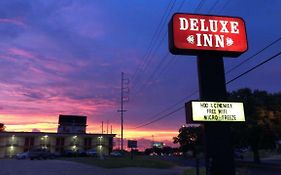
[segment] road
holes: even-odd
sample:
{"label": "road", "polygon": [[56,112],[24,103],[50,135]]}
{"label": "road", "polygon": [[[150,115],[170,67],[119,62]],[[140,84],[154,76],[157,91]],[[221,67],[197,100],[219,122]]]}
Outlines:
{"label": "road", "polygon": [[[69,161],[57,160],[26,160],[4,159],[0,159],[0,175],[51,175],[91,175],[95,174],[102,175],[116,175],[120,174],[125,175],[180,175],[185,168],[162,169],[140,168],[125,168],[107,169],[78,163]],[[266,168],[249,168],[242,170],[242,173],[252,175],[281,175],[281,168],[276,169]],[[185,166],[192,166],[192,161],[184,161]],[[185,165],[189,163],[191,165]]]}
{"label": "road", "polygon": [[[240,172],[241,174],[250,175],[281,175],[281,155],[276,155],[278,156],[269,157],[271,158],[262,159],[263,164],[261,166],[263,167],[257,168],[251,167],[251,166],[246,168],[242,168],[238,166],[236,168],[237,172]],[[182,166],[195,167],[195,160],[191,158],[177,157],[159,157],[159,159],[161,159],[174,162]],[[203,159],[201,159],[199,165],[200,167],[204,167],[205,165],[205,163]],[[271,164],[275,166],[268,166],[268,164]],[[245,161],[252,163],[252,159],[251,161]],[[240,162],[244,162],[242,161],[240,160]]]}
{"label": "road", "polygon": [[95,174],[100,175],[118,175],[116,174],[128,175],[180,175],[183,170],[179,168],[169,169],[161,169],[139,168],[128,168],[106,169],[97,167],[78,163],[74,162],[59,160],[24,160],[4,159],[0,159],[0,174],[3,175],[61,175],[91,175]]}
{"label": "road", "polygon": [[[252,165],[252,168],[249,168],[245,171],[249,173],[247,174],[258,175],[281,175],[281,155],[275,155],[270,157],[261,159],[261,163],[262,162],[259,168],[254,168]],[[249,161],[247,162],[253,162],[251,161],[253,160]]]}

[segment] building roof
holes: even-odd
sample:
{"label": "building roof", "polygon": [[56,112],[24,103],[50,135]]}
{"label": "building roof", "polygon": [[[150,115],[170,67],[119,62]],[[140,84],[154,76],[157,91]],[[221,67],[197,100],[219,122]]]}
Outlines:
{"label": "building roof", "polygon": [[72,135],[83,136],[105,136],[114,137],[117,135],[115,134],[107,134],[91,133],[64,133],[48,132],[16,132],[11,131],[7,132],[0,132],[0,137],[1,135],[4,136],[2,135],[6,136],[19,135],[24,136],[35,135],[39,135],[39,136],[43,135],[47,135],[66,136]]}

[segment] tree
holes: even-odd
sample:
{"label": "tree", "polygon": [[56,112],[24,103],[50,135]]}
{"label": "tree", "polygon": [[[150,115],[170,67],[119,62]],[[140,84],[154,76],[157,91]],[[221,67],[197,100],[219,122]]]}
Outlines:
{"label": "tree", "polygon": [[168,146],[166,146],[162,148],[162,151],[164,155],[169,155],[173,154],[173,148]]}
{"label": "tree", "polygon": [[203,143],[203,130],[202,126],[184,126],[179,129],[179,133],[178,136],[173,138],[174,142],[173,140],[174,143],[179,143],[180,145],[180,150],[184,153],[188,152],[186,151],[192,151],[193,153],[194,158],[198,152],[202,149]]}
{"label": "tree", "polygon": [[147,155],[151,155],[149,154],[153,153],[153,148],[147,148],[146,150],[145,148],[144,154]]}
{"label": "tree", "polygon": [[0,123],[0,132],[4,132],[6,127],[4,124],[5,123]]}
{"label": "tree", "polygon": [[281,138],[281,93],[270,94],[265,91],[261,91],[257,90],[253,91],[247,88],[246,89],[242,89],[229,93],[228,96],[230,101],[240,101],[244,103],[244,109],[246,118],[246,122],[242,123],[233,124],[232,128],[234,139],[234,143],[236,147],[243,147],[250,146],[254,156],[254,162],[260,163],[260,159],[259,152],[260,149],[271,149],[275,148],[275,143],[278,138]]}

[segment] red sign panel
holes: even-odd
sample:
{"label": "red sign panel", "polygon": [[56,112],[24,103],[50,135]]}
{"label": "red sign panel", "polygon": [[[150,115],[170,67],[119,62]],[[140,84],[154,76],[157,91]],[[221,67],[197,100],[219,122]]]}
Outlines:
{"label": "red sign panel", "polygon": [[233,17],[213,16],[204,15],[188,14],[174,14],[170,23],[169,30],[169,37],[170,51],[175,54],[191,54],[195,55],[205,51],[222,53],[223,55],[230,56],[237,56],[246,51],[247,49],[247,40],[246,35],[245,24],[242,18]]}

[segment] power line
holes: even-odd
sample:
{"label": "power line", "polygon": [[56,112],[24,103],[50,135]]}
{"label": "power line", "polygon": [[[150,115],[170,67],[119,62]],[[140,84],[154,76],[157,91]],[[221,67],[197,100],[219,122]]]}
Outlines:
{"label": "power line", "polygon": [[178,10],[180,10],[183,6],[186,0],[183,0],[179,6]]}
{"label": "power line", "polygon": [[[163,42],[163,41],[167,35],[167,32],[169,31],[166,31],[163,36],[162,38],[156,47],[155,46],[154,52],[152,52],[153,48],[152,50],[153,47],[151,47],[151,49],[148,55],[148,58],[150,55],[150,60],[149,58],[148,62],[144,68],[144,71],[142,72],[146,72],[146,71],[150,64],[156,52],[159,48]],[[166,18],[164,18],[166,19],[162,21],[165,22],[163,24],[162,23],[161,21],[160,25],[157,27],[163,29],[166,23],[167,23],[168,17],[169,17],[171,13],[173,8],[175,7],[176,1],[177,0],[175,0],[171,6],[168,13],[167,14]],[[183,0],[179,6],[178,9],[179,11],[182,8],[185,2],[185,0]],[[162,30],[159,31],[161,32],[156,32],[158,35],[154,37],[156,38],[160,38],[158,36],[161,34]],[[161,23],[163,25],[161,26],[160,27]],[[154,43],[156,43],[155,41]]]}
{"label": "power line", "polygon": [[274,55],[268,59],[262,62],[248,70],[239,75],[232,79],[227,82],[226,84],[228,84],[232,82],[241,77],[257,68],[262,65],[277,57],[281,54],[281,52],[278,53]]}
{"label": "power line", "polygon": [[[164,41],[166,34],[167,36],[167,31],[166,31],[162,38],[160,42],[159,41],[156,47],[155,46],[157,42],[157,39],[154,39],[155,42],[152,43],[145,60],[142,68],[143,68],[142,74],[144,74],[148,68],[156,51],[157,51],[161,44],[163,44],[163,39]],[[160,28],[160,30],[158,33],[156,30],[156,34],[155,38],[159,38],[161,33],[162,33],[164,26],[167,22],[167,20],[169,16],[171,13],[171,12],[175,5],[176,1],[177,0],[175,0],[169,9],[169,10],[167,14],[167,15],[163,21],[163,25],[161,22],[158,28]]]}
{"label": "power line", "polygon": [[277,39],[272,42],[268,45],[257,52],[253,55],[244,60],[240,63],[228,70],[226,73],[227,74],[231,72],[245,63],[261,53],[265,50],[267,49],[276,43],[281,40],[281,37]]}
{"label": "power line", "polygon": [[195,10],[194,12],[199,12],[200,8],[201,9],[205,2],[205,0],[200,0],[199,4]]}
{"label": "power line", "polygon": [[[162,69],[158,75],[158,77],[164,73],[168,68],[169,66],[172,62],[173,61],[175,61],[175,59],[170,59],[170,60],[166,65],[166,66],[162,68]],[[185,0],[183,1],[182,2],[178,10],[180,10],[185,2]],[[151,75],[148,79],[148,82],[152,79],[154,75],[152,77]],[[163,60],[166,60],[164,58],[160,59],[162,60],[161,63],[162,65]],[[158,70],[156,70],[152,73],[155,74],[155,72]],[[155,69],[158,69],[158,67],[161,68],[159,66]],[[213,8],[216,6],[211,7]],[[142,87],[145,88],[145,86]],[[167,32],[166,33],[167,35]]]}
{"label": "power line", "polygon": [[[147,87],[147,82],[151,81],[151,80],[154,76],[156,73],[159,68],[160,70],[160,68],[162,64],[164,59],[162,59],[161,63],[160,63],[148,79],[135,94],[134,97],[145,88],[146,85]],[[169,110],[181,102],[183,100],[181,100],[177,102],[173,105],[167,108],[163,111],[161,111],[155,115],[152,116],[152,118],[156,117],[165,112]],[[199,4],[198,3],[196,10],[195,8],[195,12],[199,11],[202,6],[204,5],[205,1],[206,0],[201,0]],[[161,75],[164,71],[165,70],[166,70],[169,65],[169,63],[174,59],[171,59],[168,64],[164,67],[158,76]],[[211,12],[217,5],[218,4],[218,0],[214,3],[214,5],[210,8],[209,12]],[[185,99],[190,97],[196,94],[199,91],[196,91],[194,92],[190,95],[189,96],[184,98]],[[184,3],[184,0],[180,6],[181,9]],[[165,55],[164,58],[168,56],[166,55]],[[158,44],[157,49],[159,46]],[[162,39],[163,40],[164,36]]]}
{"label": "power line", "polygon": [[[156,68],[149,78],[148,78],[146,82],[142,84],[142,86],[136,91],[134,96],[133,97],[133,98],[137,96],[139,92],[141,92],[145,87],[146,85],[147,87],[148,82],[151,81],[154,76],[159,68],[161,67],[164,62],[165,61],[161,61],[160,64],[158,64],[157,68]],[[168,56],[168,52],[162,59],[165,60]]]}
{"label": "power line", "polygon": [[153,57],[154,57],[156,52],[159,48],[161,45],[161,44],[165,43],[163,42],[168,32],[166,31],[162,38],[161,39],[159,43],[158,41],[158,43],[154,50],[156,51],[151,54],[149,55],[151,55],[150,58],[147,63],[143,71],[143,73],[145,73],[149,66],[151,62]]}
{"label": "power line", "polygon": [[[158,116],[163,114],[163,113],[167,112],[171,109],[175,107],[179,104],[183,102],[184,101],[185,101],[190,98],[198,92],[197,90],[195,91],[188,96],[183,98],[167,108],[159,112],[151,117],[149,118],[153,118],[152,119]],[[140,128],[139,127],[145,124],[145,122],[142,123],[138,125],[140,126],[138,126],[132,129]],[[161,116],[160,118],[162,118]]]}
{"label": "power line", "polygon": [[164,65],[166,66],[162,68],[159,72],[158,77],[160,77],[165,71],[166,73],[168,69],[171,64],[172,66],[173,62],[174,64],[176,59],[172,58],[169,60],[170,61],[166,63],[168,64]]}
{"label": "power line", "polygon": [[[259,54],[271,46],[278,42],[281,38],[278,38],[278,39],[274,41],[258,52],[240,63],[229,70],[225,73],[227,74],[232,71],[239,67]],[[228,84],[234,81],[239,78],[248,73],[252,70],[249,70],[247,71],[235,78],[227,82],[226,84]],[[205,0],[200,0],[200,1],[196,9],[195,8],[195,12],[200,10],[204,4],[205,2]],[[175,106],[176,105],[173,105],[168,108],[167,108],[163,111],[160,112],[153,116],[154,117],[159,115],[167,111]],[[210,8],[209,12],[210,12],[217,6],[218,2],[218,0],[214,3],[214,5]],[[251,68],[253,69],[253,70],[269,61],[272,60],[270,59],[263,62],[256,66],[258,67]],[[224,5],[222,9],[219,11],[223,11],[227,6],[230,2],[229,0],[224,4]],[[149,78],[148,81],[156,74],[158,66],[156,69]],[[140,89],[138,92],[139,92],[144,88],[146,84],[144,84]],[[137,127],[136,128],[142,127],[142,125]],[[196,94],[199,91],[195,91]],[[176,104],[180,103],[180,101],[176,103]],[[183,4],[182,2],[181,6]],[[157,49],[159,47],[158,45]],[[277,54],[276,58],[278,56]],[[274,58],[276,57],[271,58],[273,59]],[[152,123],[150,122],[149,122],[150,124]],[[147,125],[145,124],[144,124],[145,126]],[[162,118],[161,116],[160,118]],[[155,120],[157,120],[156,118]],[[163,41],[163,38],[162,39]],[[165,56],[166,58],[166,55]],[[162,62],[161,63],[162,65]]]}
{"label": "power line", "polygon": [[[228,73],[239,67],[243,64],[259,54],[277,42],[281,39],[281,38],[278,38],[278,39],[274,41],[264,48],[255,54],[250,57],[239,64],[232,68],[228,71],[226,72]],[[173,105],[160,112],[153,116],[152,117],[152,118],[156,117],[169,110],[181,102],[183,100],[181,100],[179,101]],[[204,2],[204,1],[201,0],[197,8],[195,9],[198,10],[202,7],[199,6],[202,6]],[[148,80],[150,80],[154,75],[156,71],[157,73],[157,68],[160,66],[158,66],[151,76],[150,76]],[[216,5],[217,5],[218,1],[216,1],[214,5],[212,7],[209,12],[211,12]],[[231,80],[231,81],[227,83],[227,84],[232,82],[233,81],[235,80]],[[135,128],[138,128],[142,126],[142,125],[139,126]],[[144,84],[141,89],[146,85]],[[195,91],[196,94],[199,91]],[[195,93],[190,94],[193,96],[194,94]],[[188,97],[183,98],[185,99]],[[242,76],[244,75],[239,76],[241,77]],[[239,77],[237,78],[236,79],[240,78]],[[245,74],[247,74],[246,72]],[[160,118],[162,118],[161,116]],[[155,120],[157,120],[156,118]],[[166,58],[166,55],[165,56]],[[161,63],[162,65],[162,62]]]}
{"label": "power line", "polygon": [[[143,73],[145,73],[147,69],[151,63],[152,59],[154,56],[159,47],[163,44],[163,40],[164,40],[166,36],[168,31],[167,30],[161,40],[155,48],[153,54],[152,52],[152,56],[150,53],[150,58],[144,69]],[[158,68],[159,70],[160,68],[161,67],[157,66],[156,70],[153,71],[153,72],[145,82],[143,82],[139,89],[136,92],[134,96],[135,98],[139,92],[140,92],[148,86],[148,84],[154,76],[156,73]],[[198,3],[196,10],[195,8],[195,12],[198,11],[205,2],[205,0],[201,0],[199,4]],[[165,66],[157,77],[163,73],[167,68],[169,64],[165,64],[167,65]],[[185,0],[184,0],[180,5],[178,10],[180,10],[185,2]],[[164,58],[160,59],[162,60],[160,64],[162,65],[163,60],[165,60]],[[170,9],[170,13],[171,11],[173,7],[171,8]],[[139,82],[138,84],[142,83],[139,81],[138,81]],[[169,63],[172,61],[171,59]],[[216,6],[211,7],[213,8]]]}
{"label": "power line", "polygon": [[163,119],[170,116],[175,113],[179,111],[184,108],[183,106],[179,108],[178,108],[175,110],[169,113],[154,120],[152,120],[152,121],[145,124],[139,126],[133,129],[135,129],[140,128],[151,124]]}
{"label": "power line", "polygon": [[[244,72],[232,79],[226,82],[226,85],[229,84],[245,75],[250,72],[261,66],[266,63],[272,60],[277,57],[281,54],[281,52],[278,53],[274,55],[262,62],[248,70]],[[171,112],[165,115],[155,119],[149,122],[136,127],[137,128],[133,128],[135,129],[143,127],[149,125],[165,118],[168,117],[178,111],[184,108],[185,107],[181,107],[179,108],[178,108]],[[197,90],[196,93],[198,92]]]}
{"label": "power line", "polygon": [[[149,44],[149,46],[147,50],[147,51],[143,57],[143,59],[145,58],[148,52],[148,51],[150,48],[152,44],[152,43],[154,40],[156,36],[157,32],[160,27],[160,26],[162,23],[164,19],[165,15],[169,8],[172,2],[173,1],[170,1],[165,10],[161,18],[160,22],[157,26],[155,31],[154,32]],[[141,65],[142,64],[139,64],[131,79],[133,80],[135,78],[136,74],[139,69]]]}
{"label": "power line", "polygon": [[219,1],[220,0],[216,0],[212,7],[209,9],[208,14],[211,13],[211,12],[217,5]]}
{"label": "power line", "polygon": [[143,61],[144,62],[140,63],[139,64],[131,79],[133,80],[131,81],[134,81],[136,77],[137,73],[141,68],[144,65],[145,59],[146,58],[148,53],[152,46],[152,44],[156,37],[156,33],[157,34],[161,24],[162,24],[163,21],[168,10],[171,5],[172,1],[170,1],[166,8],[162,17],[161,18],[160,22],[156,28],[156,30],[154,32],[149,44],[149,46],[147,50],[147,51],[143,57],[142,56]]}
{"label": "power line", "polygon": [[[132,82],[133,81],[138,78],[137,77],[138,71],[142,69],[141,68],[145,66],[145,63],[149,57],[150,54],[153,48],[154,44],[156,41],[159,35],[162,31],[163,29],[162,24],[163,22],[165,24],[166,19],[168,18],[169,13],[170,13],[172,8],[174,7],[176,0],[174,2],[170,1],[167,7],[164,12],[163,16],[161,18],[160,22],[156,28],[156,29],[149,44],[149,46],[146,53],[143,57],[143,61],[137,68],[132,78]],[[168,15],[166,15],[167,13]]]}
{"label": "power line", "polygon": [[223,12],[224,9],[229,5],[231,1],[229,0],[226,1],[226,2],[220,11],[218,11],[218,13]]}
{"label": "power line", "polygon": [[[136,92],[134,96],[138,96],[136,95],[143,90],[141,89],[146,85],[147,81],[142,83],[140,82],[142,81],[138,81],[138,82],[135,87],[137,87],[138,84],[143,84]],[[145,67],[143,73],[142,71],[143,75],[146,71],[151,62],[154,55],[155,55],[155,51],[153,54],[153,56],[151,56],[151,57],[148,61],[147,65]],[[156,48],[156,50],[160,47],[163,42],[162,41],[164,40],[165,36],[164,34],[161,40],[161,42],[159,42]],[[164,33],[167,34],[167,33],[168,32]],[[167,54],[168,56],[168,53]]]}
{"label": "power line", "polygon": [[[154,46],[154,52],[153,50],[153,46],[151,46],[151,47],[148,54],[147,55],[147,60],[144,61],[147,62],[146,66],[144,62],[143,66],[144,70],[141,72],[144,74],[148,68],[151,63],[152,59],[155,55],[156,51],[158,50],[166,36],[168,31],[166,31],[161,40],[155,48]],[[165,24],[166,22],[167,24],[168,17],[172,11],[173,7],[174,8],[176,1],[177,0],[175,0],[171,6],[170,7],[169,12],[168,12],[165,20],[162,21],[164,21],[163,25],[162,22],[158,24],[160,25],[157,27],[163,29]],[[134,97],[140,92],[141,92],[144,87],[145,87],[147,83],[144,83],[139,89]],[[178,9],[178,11],[182,8],[186,0],[183,0],[179,6]],[[161,60],[162,60],[160,64],[162,64],[163,60],[166,60],[162,58]],[[160,31],[157,36],[159,36],[162,31]],[[168,10],[168,8],[167,7],[165,14]],[[146,82],[150,81],[149,78]],[[138,81],[136,82],[140,82],[138,84],[142,82]],[[162,27],[160,26],[162,23]],[[156,43],[156,42],[157,41],[153,42]],[[137,86],[136,84],[135,88]],[[165,55],[164,57],[166,57]],[[150,56],[150,60],[149,58]],[[154,72],[153,74],[155,74]],[[156,39],[156,36],[155,37]]]}

